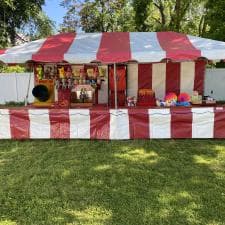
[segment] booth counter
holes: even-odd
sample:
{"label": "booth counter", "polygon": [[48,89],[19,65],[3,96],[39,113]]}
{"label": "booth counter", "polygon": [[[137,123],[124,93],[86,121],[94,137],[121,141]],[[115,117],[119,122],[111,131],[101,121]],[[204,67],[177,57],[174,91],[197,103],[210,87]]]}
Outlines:
{"label": "booth counter", "polygon": [[137,139],[177,138],[225,138],[225,107],[220,106],[216,107],[188,107],[154,108],[134,108],[110,109],[106,107],[100,107],[73,109],[52,108],[50,109],[24,108],[20,108],[0,109],[0,139],[90,139],[116,140]]}

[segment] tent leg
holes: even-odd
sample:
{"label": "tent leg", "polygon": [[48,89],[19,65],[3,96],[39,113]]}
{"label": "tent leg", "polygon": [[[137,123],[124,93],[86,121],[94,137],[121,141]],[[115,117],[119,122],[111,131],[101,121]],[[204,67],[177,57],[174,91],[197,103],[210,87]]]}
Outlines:
{"label": "tent leg", "polygon": [[118,107],[117,100],[117,79],[116,75],[117,77],[116,70],[116,63],[114,63],[114,91],[115,97],[114,95],[115,101],[115,109],[119,108]]}
{"label": "tent leg", "polygon": [[25,99],[25,106],[27,106],[28,102],[29,93],[30,85],[32,74],[32,72],[30,72],[29,78],[27,91]]}

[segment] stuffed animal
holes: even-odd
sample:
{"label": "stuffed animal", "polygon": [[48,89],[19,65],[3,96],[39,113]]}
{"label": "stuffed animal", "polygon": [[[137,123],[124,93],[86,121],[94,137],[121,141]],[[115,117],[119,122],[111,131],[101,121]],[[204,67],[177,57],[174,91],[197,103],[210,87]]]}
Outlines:
{"label": "stuffed animal", "polygon": [[172,106],[176,106],[177,100],[177,95],[175,93],[171,92],[169,93],[165,96],[165,102],[166,106],[169,106],[167,107]]}
{"label": "stuffed animal", "polygon": [[43,69],[41,65],[40,65],[36,68],[37,74],[37,76],[39,80],[42,80],[44,75],[44,73]]}
{"label": "stuffed animal", "polygon": [[191,99],[189,94],[187,93],[180,93],[178,97],[178,102],[175,104],[178,106],[190,106],[190,103]]}
{"label": "stuffed animal", "polygon": [[59,77],[63,79],[64,77],[65,79],[65,74],[64,67],[60,67],[62,68],[58,68],[59,73]]}
{"label": "stuffed animal", "polygon": [[182,93],[180,93],[178,97],[178,101],[181,102],[190,102],[191,100],[191,98],[189,94],[184,92]]}

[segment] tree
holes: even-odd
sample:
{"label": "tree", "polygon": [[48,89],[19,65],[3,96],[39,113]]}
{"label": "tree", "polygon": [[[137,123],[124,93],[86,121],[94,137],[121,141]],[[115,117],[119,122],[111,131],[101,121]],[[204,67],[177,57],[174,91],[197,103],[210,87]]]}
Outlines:
{"label": "tree", "polygon": [[206,8],[205,23],[208,29],[205,29],[203,35],[204,36],[210,38],[212,38],[218,40],[225,41],[225,35],[224,37],[225,31],[225,1],[223,0],[208,0],[205,7]]}
{"label": "tree", "polygon": [[29,22],[24,24],[25,25],[21,28],[21,32],[25,34],[30,37],[29,38],[30,40],[34,40],[42,38],[47,37],[54,34],[55,28],[55,23],[51,20],[49,18],[44,12],[40,11],[35,17],[32,18],[31,17]]}
{"label": "tree", "polygon": [[133,0],[133,2],[132,2],[135,14],[135,21],[136,29],[139,31],[146,31],[148,30],[148,26],[146,22],[149,15],[149,11],[150,3],[152,3],[152,0]]}
{"label": "tree", "polygon": [[1,0],[0,3],[0,45],[4,46],[7,45],[7,44],[10,39],[11,44],[14,45],[16,40],[17,30],[22,28],[26,24],[30,21],[39,22],[40,22],[40,18],[41,6],[44,4],[45,0]]}
{"label": "tree", "polygon": [[96,0],[92,1],[90,0],[86,0],[82,2],[75,0],[63,0],[62,5],[67,9],[67,13],[64,19],[62,26],[65,30],[75,30],[79,28],[86,32],[96,32],[119,31],[126,31],[130,30],[130,31],[135,29],[134,22],[134,14],[133,9],[129,1],[125,0]]}
{"label": "tree", "polygon": [[203,8],[203,4],[204,0],[166,0],[168,1],[162,0],[133,0],[133,5],[135,12],[135,18],[137,29],[140,31],[160,31],[164,30],[164,31],[168,30],[180,32],[188,32],[194,34],[196,34],[198,30],[198,27],[201,21],[201,13]]}

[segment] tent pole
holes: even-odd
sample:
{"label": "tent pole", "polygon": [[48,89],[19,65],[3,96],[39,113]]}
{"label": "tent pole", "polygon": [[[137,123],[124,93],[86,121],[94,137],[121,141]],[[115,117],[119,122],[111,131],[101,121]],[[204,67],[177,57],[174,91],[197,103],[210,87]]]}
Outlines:
{"label": "tent pole", "polygon": [[[25,105],[26,107],[28,103],[29,92],[30,86],[30,85],[32,74],[32,72],[30,72],[29,78],[27,91],[25,99],[25,103],[24,101]],[[33,66],[32,66],[33,68],[35,67]]]}
{"label": "tent pole", "polygon": [[115,96],[114,94],[115,102],[115,109],[119,108],[118,107],[117,102],[117,79],[116,75],[117,77],[116,70],[116,63],[114,63],[114,92]]}

